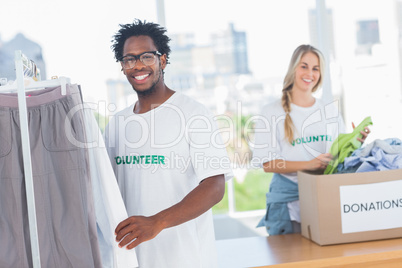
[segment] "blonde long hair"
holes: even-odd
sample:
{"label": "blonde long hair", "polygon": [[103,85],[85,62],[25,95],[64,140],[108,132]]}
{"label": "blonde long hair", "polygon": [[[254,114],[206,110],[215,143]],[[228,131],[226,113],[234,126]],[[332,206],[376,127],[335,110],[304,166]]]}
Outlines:
{"label": "blonde long hair", "polygon": [[295,71],[300,62],[301,59],[306,53],[311,52],[315,54],[318,57],[320,66],[320,77],[318,82],[312,90],[313,93],[320,87],[323,81],[324,71],[325,65],[324,58],[322,54],[319,50],[314,47],[310,45],[299,45],[294,52],[291,58],[286,76],[285,76],[283,85],[282,94],[282,106],[286,114],[284,125],[285,131],[285,137],[291,144],[294,137],[294,124],[290,116],[291,109],[292,93],[292,89],[294,84],[295,76]]}

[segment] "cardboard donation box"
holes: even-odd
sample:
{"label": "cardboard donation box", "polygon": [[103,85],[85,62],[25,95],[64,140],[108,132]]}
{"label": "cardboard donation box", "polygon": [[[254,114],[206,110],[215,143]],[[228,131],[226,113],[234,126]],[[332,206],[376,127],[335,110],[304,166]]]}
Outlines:
{"label": "cardboard donation box", "polygon": [[302,172],[298,172],[301,221],[302,235],[320,245],[325,245],[345,243],[402,237],[402,169],[361,173],[319,175]]}

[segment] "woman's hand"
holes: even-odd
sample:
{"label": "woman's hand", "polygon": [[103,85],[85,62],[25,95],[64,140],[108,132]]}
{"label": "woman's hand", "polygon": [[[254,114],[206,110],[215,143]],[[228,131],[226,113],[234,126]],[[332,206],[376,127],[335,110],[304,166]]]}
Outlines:
{"label": "woman's hand", "polygon": [[315,158],[309,161],[307,161],[307,166],[306,170],[314,171],[315,170],[320,170],[325,169],[330,161],[331,161],[333,157],[330,153],[320,154],[317,158]]}
{"label": "woman's hand", "polygon": [[[361,135],[362,133],[362,138],[357,137],[359,138],[356,139],[362,143],[364,143],[364,142],[366,139],[368,135],[371,131],[370,130],[367,126],[366,128],[365,126],[364,131],[360,131]],[[352,121],[352,126],[354,130],[355,128],[355,126],[353,122]]]}

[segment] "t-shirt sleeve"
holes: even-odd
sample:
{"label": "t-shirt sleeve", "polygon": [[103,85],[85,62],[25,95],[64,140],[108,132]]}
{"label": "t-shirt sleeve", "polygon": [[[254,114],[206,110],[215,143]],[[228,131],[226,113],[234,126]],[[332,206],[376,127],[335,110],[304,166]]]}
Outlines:
{"label": "t-shirt sleeve", "polygon": [[187,136],[189,140],[191,162],[198,180],[201,181],[206,178],[217,175],[223,174],[226,181],[232,178],[233,174],[231,168],[231,163],[226,150],[226,145],[222,140],[221,134],[214,119],[213,115],[205,111],[203,113],[193,116],[187,120]]}

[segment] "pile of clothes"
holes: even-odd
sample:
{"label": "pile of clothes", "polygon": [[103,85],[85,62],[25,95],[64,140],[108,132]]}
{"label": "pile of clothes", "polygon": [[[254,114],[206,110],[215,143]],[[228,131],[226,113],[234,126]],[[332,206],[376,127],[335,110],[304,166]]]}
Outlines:
{"label": "pile of clothes", "polygon": [[378,139],[367,145],[354,151],[350,156],[345,158],[343,162],[338,164],[337,169],[337,173],[348,173],[361,172],[380,171],[394,169],[402,169],[402,143],[400,139],[396,138],[389,138],[384,140]]}
{"label": "pile of clothes", "polygon": [[364,119],[351,133],[344,134],[340,134],[331,147],[330,152],[334,157],[325,170],[323,174],[348,173],[365,172],[391,170],[392,169],[402,169],[402,144],[401,140],[397,138],[377,139],[371,143],[363,147],[360,141],[356,139],[363,136],[359,133],[362,131],[368,126],[373,124],[370,116]]}

